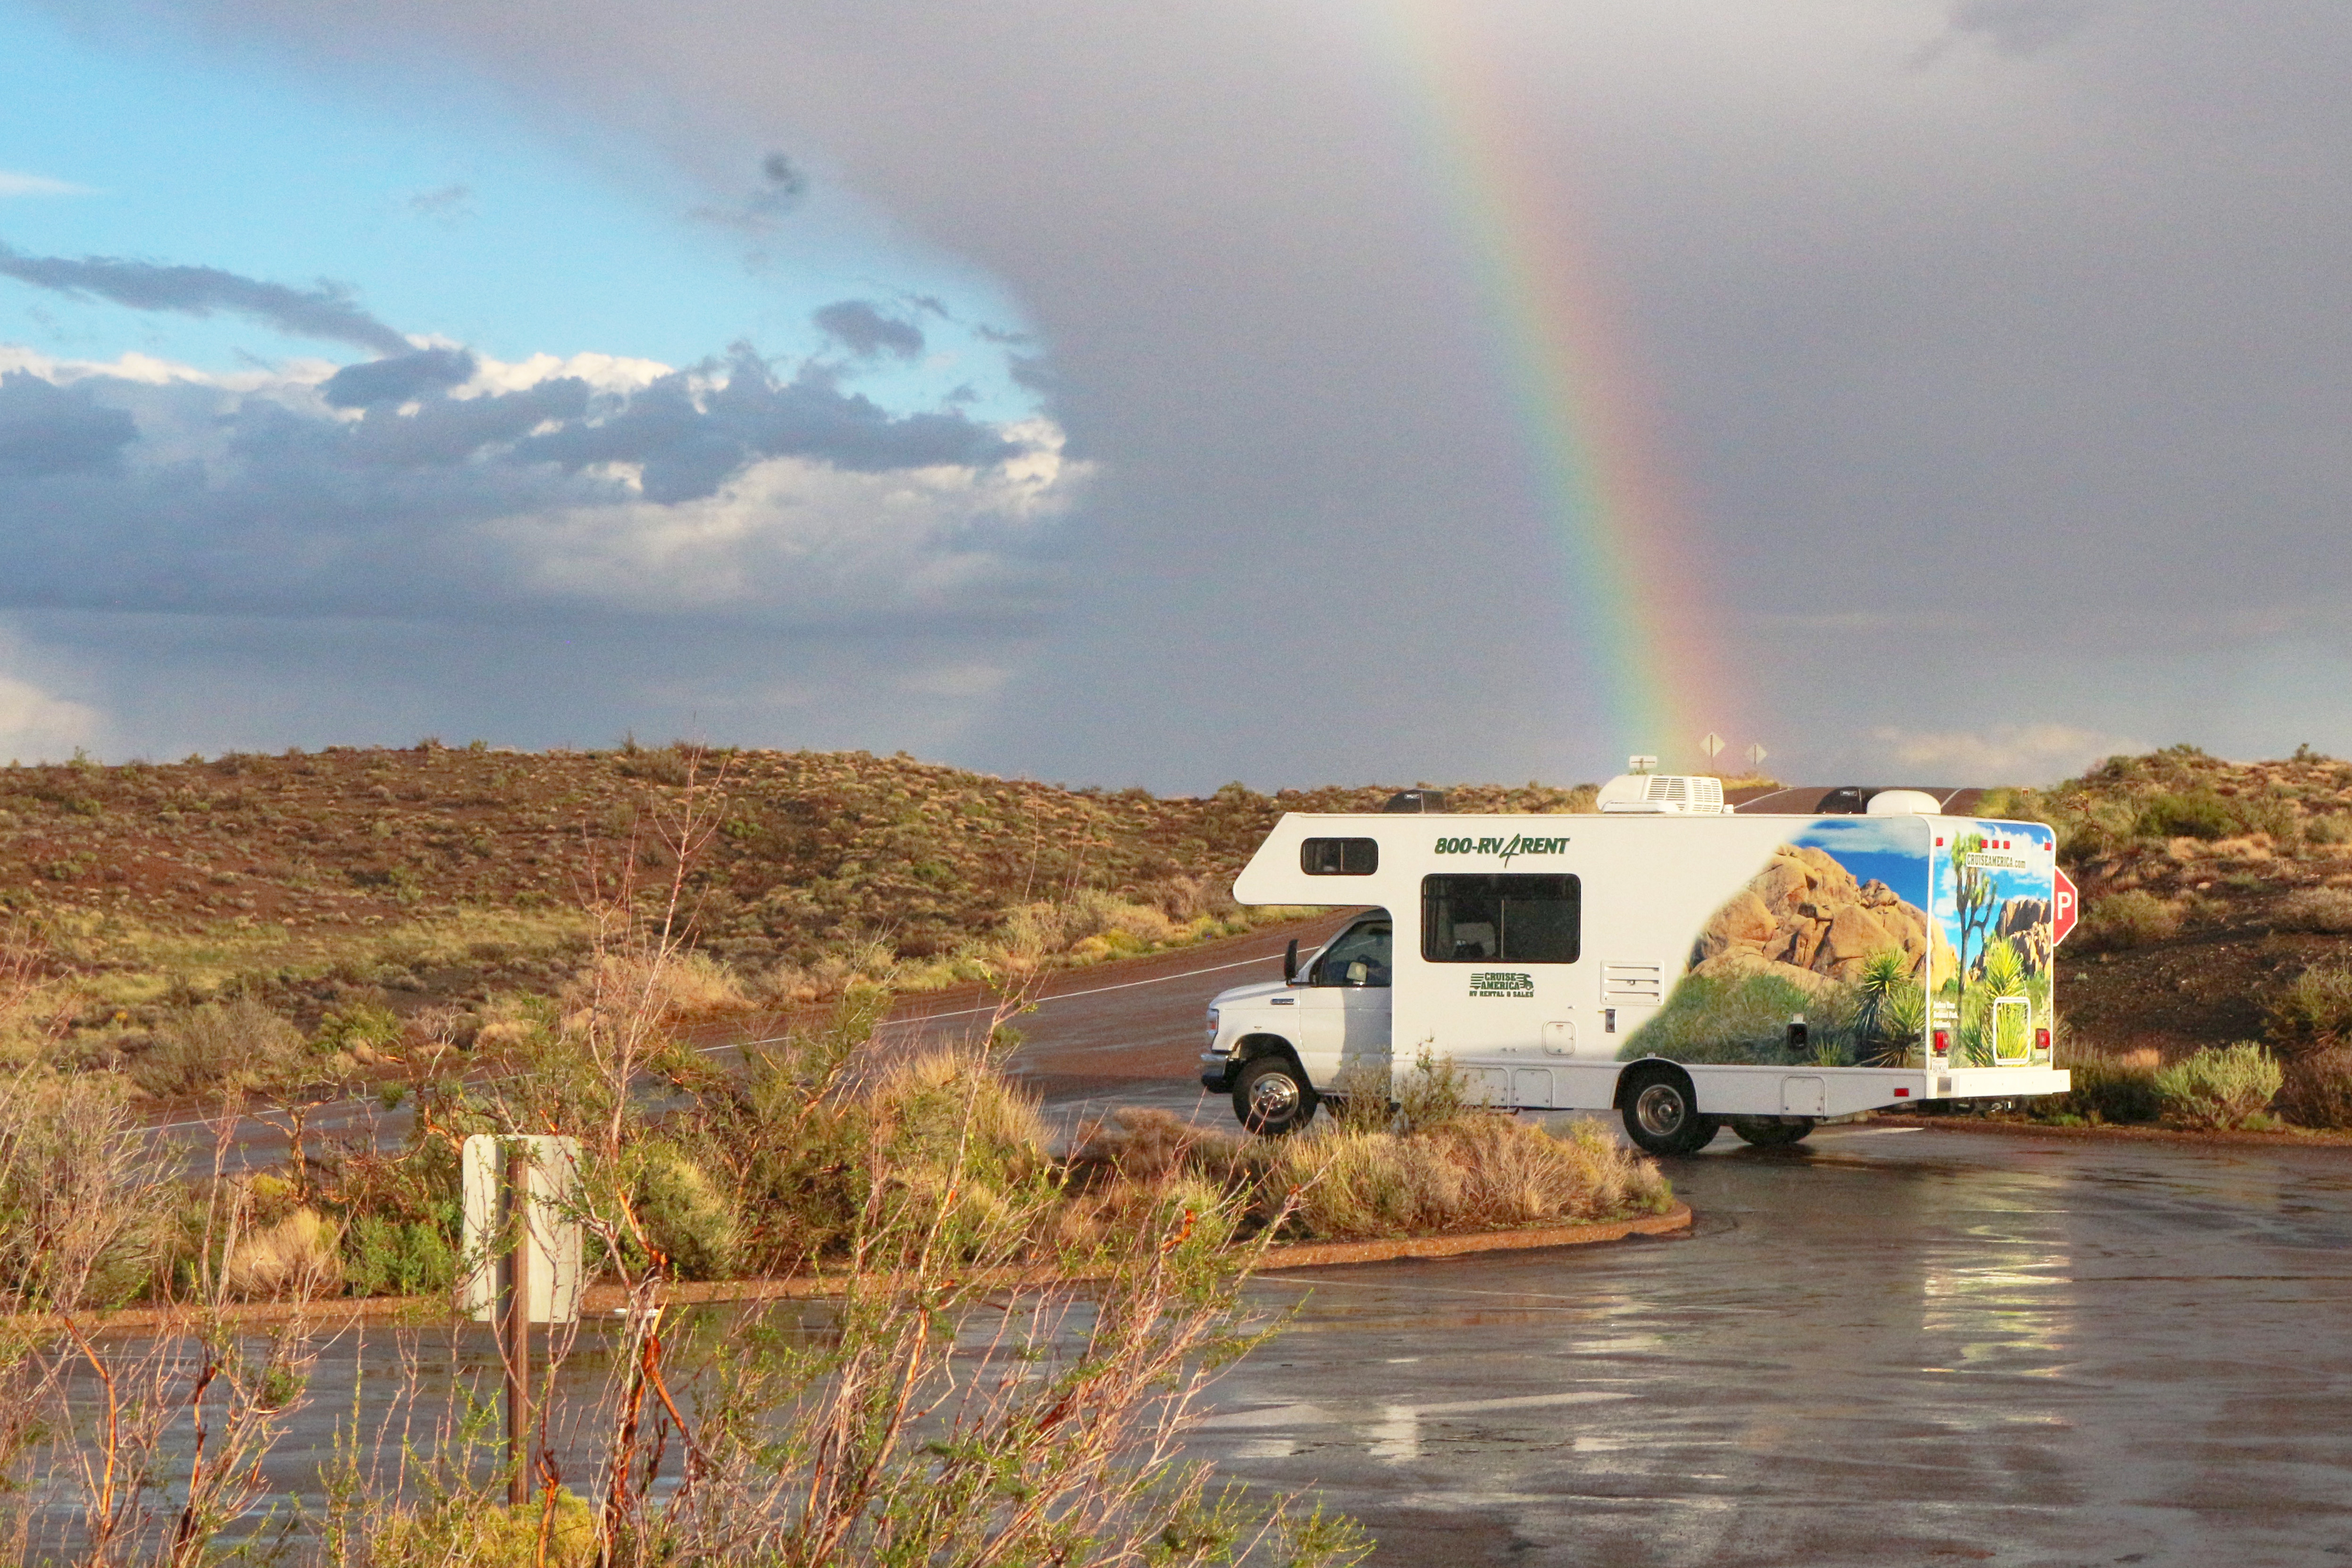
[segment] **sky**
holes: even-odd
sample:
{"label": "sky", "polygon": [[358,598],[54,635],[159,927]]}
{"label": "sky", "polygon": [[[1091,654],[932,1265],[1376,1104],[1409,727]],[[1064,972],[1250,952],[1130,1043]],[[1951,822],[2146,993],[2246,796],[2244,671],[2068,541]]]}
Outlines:
{"label": "sky", "polygon": [[995,772],[1149,789],[1605,777],[1633,751],[1695,767],[1706,732],[1786,779],[1878,784],[2046,782],[2107,753],[2188,740],[2229,757],[2350,750],[2352,112],[2352,13],[2291,0],[2229,13],[2164,0],[1190,0],[1108,8],[1053,0],[0,0],[0,757],[128,757],[442,739],[530,747],[655,739],[906,751]]}

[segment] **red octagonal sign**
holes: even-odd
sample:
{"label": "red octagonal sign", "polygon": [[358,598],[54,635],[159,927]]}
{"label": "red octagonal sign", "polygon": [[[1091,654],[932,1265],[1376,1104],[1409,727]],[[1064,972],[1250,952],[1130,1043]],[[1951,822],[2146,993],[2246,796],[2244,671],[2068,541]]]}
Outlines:
{"label": "red octagonal sign", "polygon": [[2077,923],[2079,912],[2079,894],[2075,886],[2063,869],[2053,866],[2053,946],[2063,941]]}

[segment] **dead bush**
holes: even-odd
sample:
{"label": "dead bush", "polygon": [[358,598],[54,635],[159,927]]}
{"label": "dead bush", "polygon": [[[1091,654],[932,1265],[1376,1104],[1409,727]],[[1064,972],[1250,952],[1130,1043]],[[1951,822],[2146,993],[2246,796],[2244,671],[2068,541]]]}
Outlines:
{"label": "dead bush", "polygon": [[1160,1108],[1130,1107],[1117,1110],[1110,1124],[1094,1129],[1070,1157],[1072,1170],[1095,1179],[1112,1177],[1145,1186],[1155,1186],[1197,1167],[1230,1170],[1241,1145],[1239,1139],[1219,1130],[1202,1127]]}
{"label": "dead bush", "polygon": [[2288,1059],[2284,1062],[2284,1082],[2275,1103],[2282,1113],[2299,1125],[2315,1128],[2352,1128],[2352,1045],[2320,1048]]}
{"label": "dead bush", "polygon": [[29,1069],[0,1079],[0,1311],[38,1307],[68,1311],[116,1304],[146,1287],[161,1251],[171,1195],[159,1166],[111,1084],[91,1078],[57,1078]]}
{"label": "dead bush", "polygon": [[148,1092],[165,1097],[207,1097],[256,1092],[287,1080],[290,1067],[303,1057],[307,1042],[293,1024],[254,998],[239,997],[176,1010],[165,1020],[152,1049],[131,1069],[133,1081]]}

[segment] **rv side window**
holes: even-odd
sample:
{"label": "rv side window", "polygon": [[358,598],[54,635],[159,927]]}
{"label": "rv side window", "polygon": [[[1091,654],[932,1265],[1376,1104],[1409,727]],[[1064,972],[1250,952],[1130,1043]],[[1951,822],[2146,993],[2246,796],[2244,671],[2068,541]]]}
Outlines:
{"label": "rv side window", "polygon": [[1580,883],[1574,875],[1467,873],[1427,876],[1423,881],[1423,959],[1432,962],[1574,963],[1579,957],[1580,925]]}
{"label": "rv side window", "polygon": [[1378,841],[1370,838],[1307,838],[1301,842],[1300,869],[1309,875],[1371,875],[1378,870]]}

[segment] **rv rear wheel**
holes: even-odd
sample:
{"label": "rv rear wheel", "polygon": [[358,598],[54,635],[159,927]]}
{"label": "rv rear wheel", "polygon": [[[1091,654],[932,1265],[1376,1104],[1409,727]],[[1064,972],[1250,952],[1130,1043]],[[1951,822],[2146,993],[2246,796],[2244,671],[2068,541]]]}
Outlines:
{"label": "rv rear wheel", "polygon": [[1299,1067],[1286,1057],[1267,1056],[1255,1059],[1244,1067],[1232,1093],[1236,1116],[1247,1131],[1265,1135],[1283,1135],[1307,1124],[1315,1113],[1318,1098]]}
{"label": "rv rear wheel", "polygon": [[1813,1129],[1813,1120],[1805,1117],[1761,1118],[1734,1118],[1729,1124],[1738,1138],[1754,1146],[1769,1147],[1791,1145],[1806,1138]]}
{"label": "rv rear wheel", "polygon": [[1676,1155],[1696,1153],[1713,1140],[1720,1127],[1718,1119],[1697,1113],[1688,1079],[1677,1071],[1660,1069],[1643,1072],[1631,1078],[1623,1090],[1622,1116],[1627,1134],[1638,1146],[1654,1155]]}

